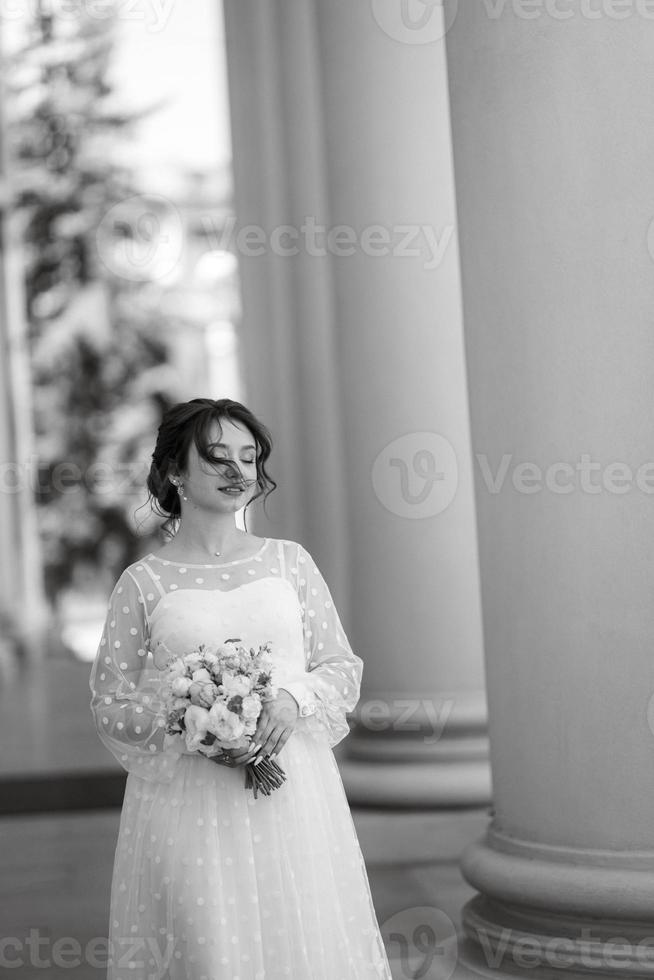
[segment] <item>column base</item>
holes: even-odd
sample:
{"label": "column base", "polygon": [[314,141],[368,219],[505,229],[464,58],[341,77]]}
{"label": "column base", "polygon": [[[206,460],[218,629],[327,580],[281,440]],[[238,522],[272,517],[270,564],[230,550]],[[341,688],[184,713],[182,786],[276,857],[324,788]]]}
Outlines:
{"label": "column base", "polygon": [[443,766],[424,764],[404,764],[400,765],[382,764],[373,765],[352,761],[346,758],[339,762],[339,770],[350,805],[363,806],[409,808],[477,807],[488,806],[491,798],[491,779],[489,765],[481,763],[456,766]]}
{"label": "column base", "polygon": [[[486,708],[484,692],[453,692],[427,698],[424,693],[413,696],[380,694],[373,698],[369,695],[360,703],[357,720],[339,757],[339,768],[348,799],[352,805],[403,808],[481,807],[490,805],[492,793],[488,738],[486,732]],[[374,717],[362,720],[373,705],[377,710]],[[379,711],[382,705],[384,720],[380,722]]]}
{"label": "column base", "polygon": [[465,938],[459,951],[461,964],[474,977],[529,977],[538,980],[551,980],[555,977],[654,977],[654,853],[625,853],[561,848],[513,839],[491,827],[483,840],[467,846],[461,858],[461,871],[468,882],[482,893],[464,905],[461,918]]}

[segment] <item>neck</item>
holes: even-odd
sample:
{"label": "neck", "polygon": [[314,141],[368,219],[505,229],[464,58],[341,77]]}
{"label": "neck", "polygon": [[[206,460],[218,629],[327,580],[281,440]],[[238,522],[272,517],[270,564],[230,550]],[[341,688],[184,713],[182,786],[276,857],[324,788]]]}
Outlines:
{"label": "neck", "polygon": [[208,527],[195,525],[182,520],[175,536],[176,541],[193,553],[206,553],[210,555],[220,555],[228,553],[240,544],[244,532],[237,528],[234,521],[217,522]]}

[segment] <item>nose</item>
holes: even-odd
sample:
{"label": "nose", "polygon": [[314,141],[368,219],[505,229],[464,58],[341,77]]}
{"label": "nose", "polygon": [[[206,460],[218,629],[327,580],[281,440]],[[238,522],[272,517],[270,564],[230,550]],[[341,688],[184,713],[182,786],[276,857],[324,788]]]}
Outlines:
{"label": "nose", "polygon": [[220,464],[219,470],[224,477],[234,483],[244,484],[245,482],[243,475],[235,462],[230,461]]}

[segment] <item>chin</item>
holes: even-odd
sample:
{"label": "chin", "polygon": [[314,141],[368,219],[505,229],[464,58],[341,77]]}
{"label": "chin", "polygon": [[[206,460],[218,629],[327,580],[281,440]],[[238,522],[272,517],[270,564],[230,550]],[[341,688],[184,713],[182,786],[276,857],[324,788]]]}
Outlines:
{"label": "chin", "polygon": [[235,498],[222,494],[218,490],[217,495],[220,509],[232,510],[236,510],[240,509],[246,505],[249,499],[246,494]]}

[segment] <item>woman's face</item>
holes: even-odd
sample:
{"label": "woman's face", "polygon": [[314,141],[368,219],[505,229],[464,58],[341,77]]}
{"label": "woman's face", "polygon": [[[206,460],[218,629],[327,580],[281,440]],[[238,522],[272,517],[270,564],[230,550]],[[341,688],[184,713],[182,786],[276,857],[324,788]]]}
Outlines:
{"label": "woman's face", "polygon": [[[256,443],[251,431],[223,417],[220,429],[216,421],[212,421],[209,431],[209,441],[206,447],[211,463],[200,456],[194,443],[190,446],[186,474],[182,475],[184,494],[189,500],[183,501],[182,508],[192,506],[197,508],[230,513],[243,508],[257,491]],[[237,485],[239,492],[222,489]]]}

